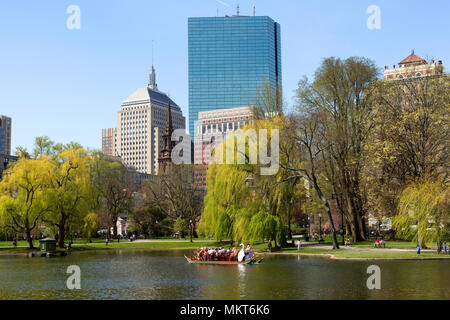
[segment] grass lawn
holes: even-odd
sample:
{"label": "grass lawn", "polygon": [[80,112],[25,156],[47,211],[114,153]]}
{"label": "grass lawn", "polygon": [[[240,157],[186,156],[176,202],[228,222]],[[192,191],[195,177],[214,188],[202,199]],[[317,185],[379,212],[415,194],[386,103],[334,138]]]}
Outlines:
{"label": "grass lawn", "polygon": [[[190,243],[190,240],[180,241],[176,242],[168,239],[164,240],[157,239],[159,242],[131,242],[122,239],[120,243],[116,241],[110,242],[107,246],[103,240],[94,241],[90,243],[86,240],[75,241],[72,247],[72,251],[106,250],[119,249],[185,249],[194,249],[202,247],[225,247],[229,245],[229,242],[202,241]],[[29,245],[27,242],[20,241],[17,246],[24,246],[23,248],[14,248],[12,243],[6,243],[6,248],[0,248],[0,254],[19,254],[32,252],[27,248],[24,247]],[[37,240],[35,243],[35,251],[38,246]],[[0,246],[2,246],[1,241]]]}
{"label": "grass lawn", "polygon": [[[289,248],[283,248],[282,250],[272,251],[272,253],[310,255],[332,255],[336,258],[361,259],[429,259],[433,258],[450,259],[450,254],[438,254],[435,252],[422,252],[420,256],[417,255],[416,251],[405,251],[375,250],[352,250],[346,249],[334,250],[322,248],[308,247],[303,247],[300,251],[295,247],[291,247]],[[392,246],[387,245],[387,248],[393,248],[393,247],[401,249],[410,248],[415,248],[415,245],[408,245],[408,242],[403,242],[399,241],[397,242],[392,242]],[[254,250],[260,252],[267,252],[267,243],[253,245]],[[373,248],[373,244],[369,242],[359,244],[353,247],[366,248]],[[331,245],[331,242],[322,243],[320,244]],[[314,244],[318,242],[310,242]]]}
{"label": "grass lawn", "polygon": [[[411,249],[415,249],[417,244],[417,243],[411,241],[403,240],[395,240],[393,241],[389,240],[385,240],[386,244],[386,248]],[[374,247],[375,240],[371,241],[366,241],[358,242],[352,245],[352,247],[370,248]],[[321,245],[332,245],[332,241],[331,236],[325,236],[323,242],[322,240]],[[427,247],[430,249],[437,249],[436,244],[432,242],[427,242]],[[342,237],[338,235],[337,239],[340,246],[342,246]],[[311,241],[306,243],[311,243],[318,244],[318,241],[313,241],[310,239]],[[304,239],[302,242],[305,243]],[[294,240],[297,241],[297,239]]]}
{"label": "grass lawn", "polygon": [[[0,247],[9,247],[13,248],[13,242],[11,241],[0,241]],[[29,245],[28,242],[29,241],[18,241],[17,245],[20,247],[27,246]],[[33,241],[34,246],[38,246],[38,241]]]}
{"label": "grass lawn", "polygon": [[[170,237],[172,238],[166,238],[144,239],[146,240],[155,241],[168,242],[172,242],[181,241],[188,242],[191,240],[188,238],[180,239]],[[74,245],[89,244],[90,242],[86,239],[74,239],[73,242]],[[0,241],[0,247],[8,247],[13,248],[13,241]],[[92,244],[105,244],[105,238],[96,238],[92,240]],[[18,247],[28,247],[28,241],[21,240],[17,242]],[[200,243],[196,241],[205,242],[214,242],[208,239],[200,238],[194,238],[195,244]],[[34,239],[33,243],[36,248],[39,244],[39,241]],[[129,241],[123,238],[120,242],[129,243]],[[66,245],[70,241],[66,239]],[[117,242],[117,240],[113,240],[113,242]],[[144,240],[142,239],[136,239],[139,240]]]}

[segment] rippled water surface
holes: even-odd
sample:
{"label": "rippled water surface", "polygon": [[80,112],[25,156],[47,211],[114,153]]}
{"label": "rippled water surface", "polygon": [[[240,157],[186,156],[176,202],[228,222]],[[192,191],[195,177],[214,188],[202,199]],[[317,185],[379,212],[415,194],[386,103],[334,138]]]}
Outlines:
{"label": "rippled water surface", "polygon": [[[161,299],[165,300],[178,299],[300,299],[450,299],[450,261],[339,261],[322,258],[290,256],[267,256],[261,265],[241,266],[223,266],[189,265],[184,258],[185,251],[121,250],[115,251],[76,253],[60,258],[33,258],[0,256],[0,299]],[[366,284],[368,276],[367,267],[375,263],[381,268],[382,276],[381,290],[368,290]],[[81,269],[81,290],[68,290],[66,286],[68,275],[66,271],[69,265],[78,265]]]}

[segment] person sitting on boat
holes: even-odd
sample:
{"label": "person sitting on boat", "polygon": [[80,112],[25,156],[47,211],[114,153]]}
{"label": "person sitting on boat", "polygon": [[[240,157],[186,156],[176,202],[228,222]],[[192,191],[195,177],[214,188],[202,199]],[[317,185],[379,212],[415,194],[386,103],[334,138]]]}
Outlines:
{"label": "person sitting on boat", "polygon": [[252,247],[249,245],[248,245],[245,251],[245,260],[248,260],[252,258],[253,256]]}
{"label": "person sitting on boat", "polygon": [[215,256],[216,251],[212,248],[208,251],[208,260],[212,260]]}
{"label": "person sitting on boat", "polygon": [[199,260],[204,260],[204,255],[205,253],[204,248],[201,248],[198,254]]}
{"label": "person sitting on boat", "polygon": [[233,248],[231,255],[231,260],[233,261],[237,261],[237,257],[239,252],[240,251],[235,248]]}

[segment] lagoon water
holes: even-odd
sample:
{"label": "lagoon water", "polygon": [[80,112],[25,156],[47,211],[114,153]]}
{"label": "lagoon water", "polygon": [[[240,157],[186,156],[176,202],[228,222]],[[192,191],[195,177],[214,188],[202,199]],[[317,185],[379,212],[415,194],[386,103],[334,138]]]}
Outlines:
{"label": "lagoon water", "polygon": [[[146,300],[203,299],[210,300],[233,299],[298,300],[321,299],[450,299],[450,260],[430,261],[340,261],[317,257],[281,256],[267,256],[261,265],[237,266],[189,265],[183,257],[188,251],[122,250],[105,251],[74,253],[66,257],[50,258],[31,258],[7,256],[0,256],[0,299],[142,299]],[[69,276],[66,272],[69,265],[78,265],[81,270],[81,290],[68,290],[65,284]],[[368,277],[367,268],[374,264],[381,268],[381,290],[369,290],[366,285]]]}

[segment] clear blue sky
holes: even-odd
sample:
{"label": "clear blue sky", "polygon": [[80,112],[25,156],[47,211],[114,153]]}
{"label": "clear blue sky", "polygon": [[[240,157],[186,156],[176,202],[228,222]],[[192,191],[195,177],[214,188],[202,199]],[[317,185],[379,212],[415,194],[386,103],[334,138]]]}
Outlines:
{"label": "clear blue sky", "polygon": [[[450,63],[449,21],[450,1],[356,0],[284,0],[280,1],[270,0],[192,0],[188,1],[176,0],[69,0],[1,0],[0,5],[0,113],[13,118],[12,148],[24,146],[31,150],[35,136],[47,135],[57,142],[77,141],[90,148],[101,148],[101,128],[116,127],[116,114],[122,102],[138,88],[147,85],[152,56],[152,39],[155,46],[155,63],[158,85],[161,90],[171,92],[171,97],[182,107],[184,115],[188,115],[188,85],[187,18],[193,16],[216,16],[219,8],[219,15],[234,14],[239,3],[242,15],[251,15],[254,4],[258,15],[268,15],[281,24],[283,81],[285,97],[290,104],[298,81],[304,75],[311,77],[323,58],[330,56],[342,57],[363,56],[373,59],[380,67],[397,63],[408,55],[413,48],[419,56],[443,60],[445,66]],[[66,29],[67,7],[74,4],[81,8],[81,30]],[[381,30],[368,30],[366,8],[371,4],[381,7]]]}

